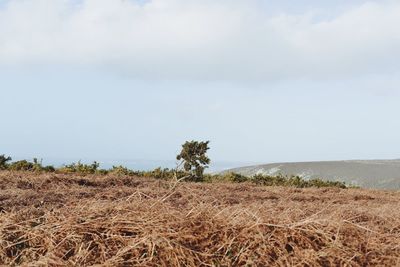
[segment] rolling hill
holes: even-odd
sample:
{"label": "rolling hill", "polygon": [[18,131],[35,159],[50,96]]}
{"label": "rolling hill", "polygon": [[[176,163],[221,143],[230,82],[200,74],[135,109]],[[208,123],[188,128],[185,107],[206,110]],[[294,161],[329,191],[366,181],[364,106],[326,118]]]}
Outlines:
{"label": "rolling hill", "polygon": [[233,172],[249,176],[257,174],[278,175],[278,174],[289,175],[297,175],[306,179],[321,178],[325,180],[342,181],[354,185],[367,188],[390,189],[400,190],[400,159],[394,160],[359,160],[337,161],[309,162],[279,163],[275,163],[237,168],[224,171],[225,172]]}

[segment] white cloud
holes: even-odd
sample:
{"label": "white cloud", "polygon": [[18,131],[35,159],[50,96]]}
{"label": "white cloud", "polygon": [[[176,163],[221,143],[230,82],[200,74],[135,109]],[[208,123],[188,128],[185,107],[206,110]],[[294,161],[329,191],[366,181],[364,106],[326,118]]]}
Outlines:
{"label": "white cloud", "polygon": [[6,66],[45,65],[59,64],[93,66],[111,68],[142,79],[177,79],[265,81],[278,79],[305,78],[320,79],[375,74],[393,73],[399,69],[400,51],[400,3],[396,1],[368,2],[343,11],[325,20],[315,19],[318,15],[315,10],[302,14],[282,13],[270,16],[255,0],[235,1],[153,0],[143,4],[134,1],[112,0],[84,0],[80,1],[52,0],[12,0],[0,12],[0,65]]}

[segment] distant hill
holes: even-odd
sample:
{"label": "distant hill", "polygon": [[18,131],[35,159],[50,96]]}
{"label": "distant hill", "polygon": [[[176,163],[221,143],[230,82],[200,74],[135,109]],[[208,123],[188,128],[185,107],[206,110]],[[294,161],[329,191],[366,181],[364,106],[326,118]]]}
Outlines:
{"label": "distant hill", "polygon": [[394,160],[359,160],[337,161],[311,162],[281,163],[277,163],[244,167],[227,170],[223,172],[233,172],[249,176],[257,174],[262,174],[275,175],[279,174],[288,175],[298,175],[306,179],[317,178],[321,178],[325,180],[342,181],[351,184],[367,188],[388,189],[400,190],[400,159]]}

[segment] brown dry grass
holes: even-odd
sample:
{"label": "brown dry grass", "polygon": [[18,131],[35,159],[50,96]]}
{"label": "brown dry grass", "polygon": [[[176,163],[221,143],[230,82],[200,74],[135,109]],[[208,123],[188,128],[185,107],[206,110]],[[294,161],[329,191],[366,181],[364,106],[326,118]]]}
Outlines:
{"label": "brown dry grass", "polygon": [[205,184],[183,183],[172,189],[169,182],[151,179],[113,176],[87,176],[51,174],[35,174],[2,171],[0,175],[0,264],[36,266],[88,266],[92,265],[123,266],[289,266],[400,266],[400,192],[329,188],[321,189],[302,189],[275,187],[259,187],[249,184]]}

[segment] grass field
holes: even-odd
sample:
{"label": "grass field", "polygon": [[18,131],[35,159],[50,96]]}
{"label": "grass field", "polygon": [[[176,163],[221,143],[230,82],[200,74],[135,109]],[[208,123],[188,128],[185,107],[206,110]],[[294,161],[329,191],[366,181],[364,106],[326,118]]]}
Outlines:
{"label": "grass field", "polygon": [[52,266],[89,266],[98,264],[108,266],[316,266],[400,266],[400,192],[365,190],[361,189],[317,188],[300,189],[287,187],[264,187],[246,183],[182,183],[178,184],[168,181],[145,178],[111,175],[44,174],[2,171],[0,175],[0,264],[7,265]]}

